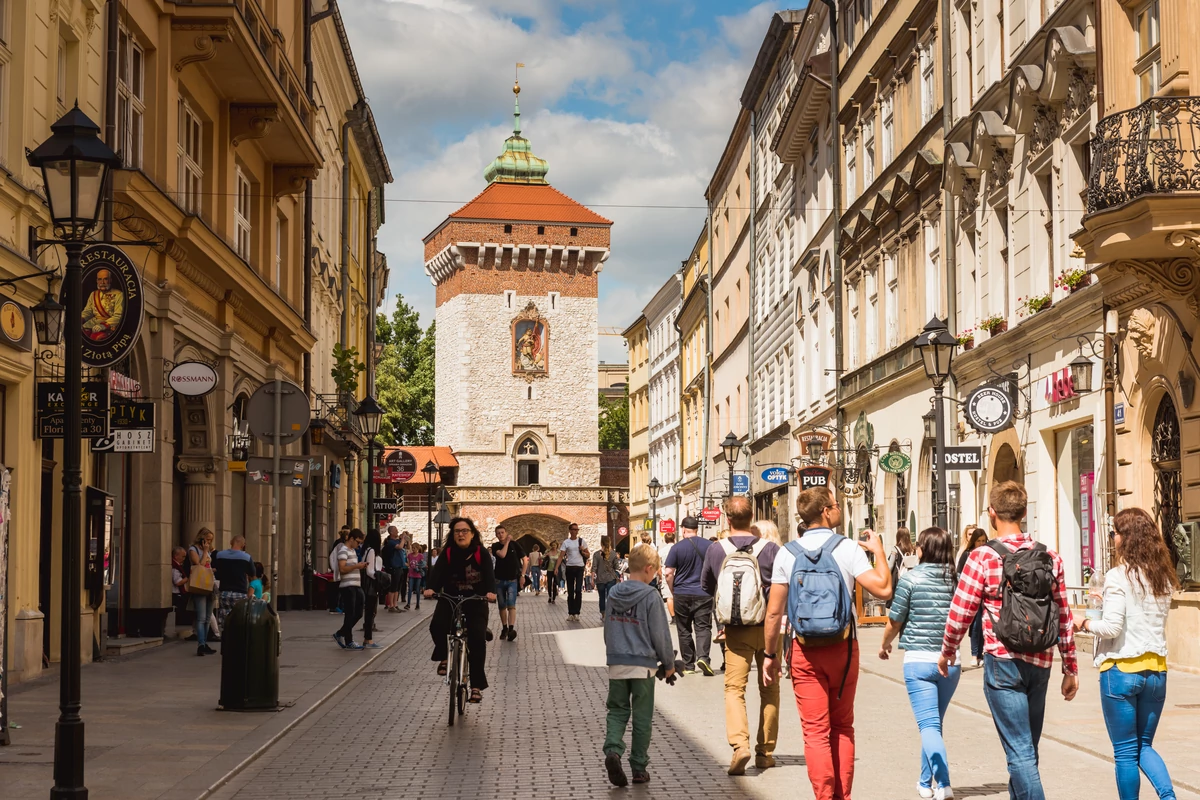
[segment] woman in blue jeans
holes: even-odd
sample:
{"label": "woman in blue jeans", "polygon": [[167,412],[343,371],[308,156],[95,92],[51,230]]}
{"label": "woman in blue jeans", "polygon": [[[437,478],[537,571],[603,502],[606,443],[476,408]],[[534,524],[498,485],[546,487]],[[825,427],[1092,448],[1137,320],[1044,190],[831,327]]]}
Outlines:
{"label": "woman in blue jeans", "polygon": [[1152,745],[1165,702],[1167,673],[1165,626],[1173,589],[1178,585],[1178,578],[1162,535],[1150,514],[1139,508],[1122,509],[1114,518],[1112,541],[1119,564],[1105,574],[1102,615],[1074,620],[1077,628],[1095,635],[1095,664],[1100,671],[1101,707],[1114,752],[1116,780],[1119,800],[1138,800],[1140,787],[1139,770],[1146,775],[1160,800],[1176,798],[1166,765]]}
{"label": "woman in blue jeans", "polygon": [[953,799],[946,749],[942,731],[944,715],[960,679],[961,667],[951,666],[947,677],[940,676],[936,667],[956,582],[954,568],[954,544],[952,536],[941,528],[933,527],[922,531],[917,540],[918,566],[901,576],[897,584],[879,656],[883,660],[889,659],[892,641],[899,635],[901,649],[905,650],[904,675],[911,706],[920,731],[922,746],[921,768],[917,788],[920,798]]}
{"label": "woman in blue jeans", "polygon": [[606,612],[608,594],[617,583],[619,575],[619,556],[611,547],[611,539],[606,535],[602,535],[600,539],[600,550],[592,555],[592,572],[595,578],[599,601],[599,610],[602,616]]}

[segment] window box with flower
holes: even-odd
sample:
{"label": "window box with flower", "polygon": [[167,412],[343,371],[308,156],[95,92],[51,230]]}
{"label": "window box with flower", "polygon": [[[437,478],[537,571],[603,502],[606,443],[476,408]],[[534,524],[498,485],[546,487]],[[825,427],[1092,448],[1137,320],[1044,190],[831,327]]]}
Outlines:
{"label": "window box with flower", "polygon": [[1018,298],[1018,313],[1020,317],[1031,316],[1052,306],[1052,297],[1050,293],[1032,295],[1027,298]]}
{"label": "window box with flower", "polygon": [[981,320],[980,320],[977,327],[987,331],[992,337],[1008,330],[1008,322],[1006,316],[999,314],[993,314]]}
{"label": "window box with flower", "polygon": [[974,329],[968,328],[959,334],[956,338],[958,345],[964,350],[970,350],[974,347],[975,339]]}
{"label": "window box with flower", "polygon": [[1059,273],[1055,281],[1055,286],[1063,289],[1068,293],[1073,293],[1090,285],[1092,278],[1091,272],[1082,267],[1064,270]]}

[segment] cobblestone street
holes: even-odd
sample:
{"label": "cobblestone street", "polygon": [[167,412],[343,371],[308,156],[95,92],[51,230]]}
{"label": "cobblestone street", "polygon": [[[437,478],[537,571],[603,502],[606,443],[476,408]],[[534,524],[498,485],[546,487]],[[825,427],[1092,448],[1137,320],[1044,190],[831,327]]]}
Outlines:
{"label": "cobblestone street", "polygon": [[[212,796],[224,799],[287,798],[585,798],[608,797],[614,791],[605,780],[600,751],[607,684],[596,595],[586,595],[581,626],[567,625],[565,598],[554,606],[527,594],[520,598],[517,643],[492,642],[487,658],[491,690],[452,730],[445,725],[445,688],[434,673],[425,629],[417,629]],[[625,791],[660,797],[810,798],[798,718],[790,691],[785,691],[776,768],[734,779],[724,774],[730,752],[725,742],[721,673],[715,677],[689,676],[672,687],[658,684],[650,769],[652,784]],[[858,762],[854,796],[874,800],[915,797],[918,735],[903,687],[897,683],[899,660],[882,665],[875,657],[878,630],[863,631],[864,667],[857,698]],[[1051,698],[1041,756],[1048,797],[1116,797],[1096,693],[1095,672],[1085,667],[1080,695],[1071,706]],[[1002,751],[982,698],[979,670],[970,670],[964,677],[946,723],[956,798],[1005,798],[1007,779]],[[1196,738],[1195,711],[1184,705],[1196,677],[1176,673],[1158,738],[1181,798],[1197,798],[1191,755]]]}

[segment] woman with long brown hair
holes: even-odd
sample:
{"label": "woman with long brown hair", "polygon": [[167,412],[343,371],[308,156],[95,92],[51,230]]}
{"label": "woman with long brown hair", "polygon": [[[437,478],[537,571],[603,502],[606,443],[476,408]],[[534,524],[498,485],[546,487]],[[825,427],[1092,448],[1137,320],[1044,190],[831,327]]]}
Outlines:
{"label": "woman with long brown hair", "polygon": [[605,613],[607,605],[607,597],[612,588],[616,586],[619,576],[619,556],[611,546],[611,541],[609,536],[603,534],[600,538],[600,549],[592,555],[592,568],[595,578],[599,601],[599,608],[602,618]]}
{"label": "woman with long brown hair", "polygon": [[1166,765],[1151,744],[1165,703],[1167,668],[1166,621],[1172,593],[1179,583],[1167,546],[1152,516],[1141,508],[1122,509],[1114,518],[1112,535],[1115,552],[1121,563],[1105,574],[1102,619],[1076,619],[1075,628],[1096,635],[1095,664],[1100,671],[1101,707],[1114,750],[1116,781],[1119,800],[1137,800],[1140,784],[1139,770],[1146,775],[1160,800],[1176,798]]}
{"label": "woman with long brown hair", "polygon": [[[969,628],[969,633],[972,657],[974,658],[976,667],[982,666],[984,653],[983,611],[982,604]],[[964,539],[964,548],[960,552],[957,563],[957,573],[961,574],[968,558],[973,550],[987,544],[989,535],[980,527],[971,527]]]}

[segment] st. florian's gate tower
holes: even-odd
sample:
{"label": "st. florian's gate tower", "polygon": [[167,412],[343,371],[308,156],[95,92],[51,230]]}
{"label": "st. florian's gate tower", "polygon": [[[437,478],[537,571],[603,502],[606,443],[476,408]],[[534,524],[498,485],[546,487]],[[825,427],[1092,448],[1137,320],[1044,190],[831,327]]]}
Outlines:
{"label": "st. florian's gate tower", "polygon": [[548,185],[546,161],[533,155],[529,141],[521,136],[519,104],[515,104],[513,135],[506,140],[504,152],[485,169],[487,187],[425,237],[425,270],[436,287],[436,444],[452,448],[458,460],[457,486],[449,486],[452,513],[473,518],[489,542],[495,526],[502,523],[517,541],[532,536],[544,549],[566,538],[568,522],[576,522],[593,551],[608,527],[609,507],[626,501],[624,490],[600,486],[600,455],[598,447],[598,277],[609,254],[611,222]]}

